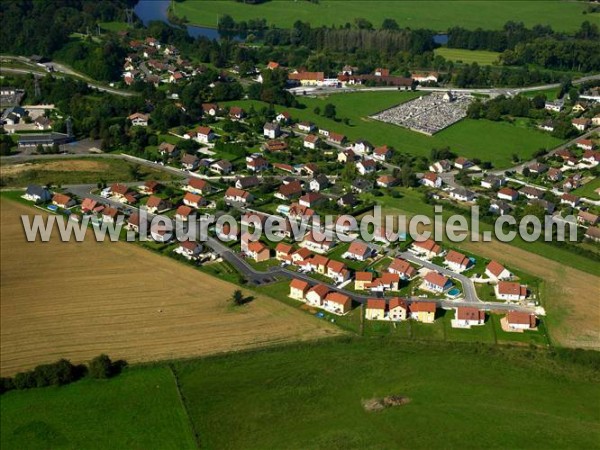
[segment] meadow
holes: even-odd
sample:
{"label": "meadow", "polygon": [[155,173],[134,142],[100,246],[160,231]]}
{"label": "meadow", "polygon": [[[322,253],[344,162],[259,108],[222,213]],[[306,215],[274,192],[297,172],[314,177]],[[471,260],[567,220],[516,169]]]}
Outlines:
{"label": "meadow", "polygon": [[10,374],[65,357],[78,364],[104,352],[113,358],[136,362],[204,355],[278,343],[316,338],[340,334],[339,329],[323,321],[317,321],[264,295],[254,295],[254,300],[242,308],[232,308],[228,300],[237,286],[160,255],[134,244],[99,242],[90,237],[83,242],[61,242],[56,231],[48,243],[27,243],[20,221],[20,214],[34,214],[34,208],[7,200],[3,196],[1,200],[0,297],[0,331],[1,375]]}
{"label": "meadow", "polygon": [[[338,94],[315,97],[297,97],[302,107],[296,108],[274,107],[278,111],[288,110],[293,118],[302,121],[313,121],[317,126],[344,134],[351,140],[366,139],[375,145],[387,144],[402,152],[428,157],[432,148],[442,148],[448,146],[460,155],[470,158],[478,158],[484,161],[490,161],[497,168],[506,168],[512,166],[512,156],[515,152],[524,159],[528,159],[540,148],[553,148],[559,145],[561,141],[541,131],[504,122],[465,119],[432,136],[427,136],[395,125],[382,122],[369,118],[369,116],[398,104],[414,99],[423,94],[416,92],[402,92],[387,91]],[[322,112],[327,102],[336,105],[337,117],[340,119],[349,118],[349,124],[319,115],[313,111],[318,107]],[[253,104],[256,110],[267,105],[262,102],[249,100],[229,102],[228,105],[238,105],[248,109]]]}
{"label": "meadow", "polygon": [[435,49],[434,53],[443,57],[447,60],[468,64],[475,62],[480,65],[491,65],[497,62],[500,53],[488,51],[469,50],[442,47]]}
{"label": "meadow", "polygon": [[310,23],[312,27],[338,25],[353,23],[356,18],[364,18],[372,22],[377,29],[386,18],[394,18],[401,27],[422,28],[444,31],[453,26],[459,26],[470,29],[480,28],[491,29],[499,29],[508,21],[520,20],[530,27],[537,24],[551,25],[553,29],[563,31],[575,31],[585,19],[598,23],[600,18],[595,15],[582,15],[586,8],[585,3],[573,2],[529,0],[516,2],[476,1],[399,1],[359,0],[348,2],[336,0],[322,0],[317,3],[276,0],[254,5],[231,1],[197,0],[187,0],[174,3],[175,16],[188,19],[191,24],[215,28],[219,17],[228,14],[237,21],[264,18],[268,24],[290,29],[297,20]]}
{"label": "meadow", "polygon": [[[127,368],[123,374],[111,380],[86,380],[63,387],[4,393],[0,406],[1,448],[169,448],[252,449],[281,448],[341,449],[424,448],[594,448],[600,436],[600,416],[598,375],[590,368],[550,355],[546,350],[428,342],[411,342],[388,338],[339,338],[170,363]],[[409,404],[376,412],[366,412],[361,405],[362,400],[392,395],[408,396]]]}

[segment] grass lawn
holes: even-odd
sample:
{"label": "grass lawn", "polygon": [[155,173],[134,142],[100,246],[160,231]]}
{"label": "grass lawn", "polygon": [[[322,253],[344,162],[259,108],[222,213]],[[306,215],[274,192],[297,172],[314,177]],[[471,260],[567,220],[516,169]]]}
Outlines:
{"label": "grass lawn", "polygon": [[586,183],[582,186],[571,193],[582,197],[586,197],[591,199],[596,200],[600,199],[600,195],[596,192],[600,187],[600,178],[597,177],[592,180]]}
{"label": "grass lawn", "polygon": [[46,449],[50,448],[81,449],[131,448],[192,449],[197,448],[185,411],[179,399],[173,375],[167,365],[157,367],[144,367],[129,369],[112,380],[96,380],[86,379],[69,386],[34,389],[26,391],[15,391],[3,394],[0,404],[0,420],[2,431],[0,440],[2,448]]}
{"label": "grass lawn", "polygon": [[460,26],[470,29],[481,27],[485,29],[500,29],[508,21],[517,19],[529,27],[538,24],[551,25],[553,29],[563,31],[572,31],[578,28],[585,19],[596,23],[600,21],[595,15],[582,15],[587,5],[577,2],[541,1],[499,2],[483,1],[474,2],[470,1],[395,1],[361,0],[346,2],[342,6],[340,1],[322,0],[317,3],[309,2],[273,1],[258,5],[246,4],[232,1],[197,1],[187,0],[181,3],[175,2],[175,14],[179,17],[185,17],[193,24],[215,28],[219,17],[226,14],[231,16],[237,21],[264,18],[269,24],[290,29],[295,21],[309,22],[313,27],[325,25],[341,25],[354,22],[355,18],[366,18],[378,29],[385,18],[394,18],[401,27],[422,28],[444,31],[453,26]]}
{"label": "grass lawn", "polygon": [[[539,447],[544,448],[593,448],[600,437],[599,404],[585,399],[599,398],[600,386],[591,379],[591,371],[571,365],[556,366],[543,351],[532,352],[527,349],[489,347],[485,348],[464,344],[420,343],[405,342],[399,345],[394,339],[370,339],[348,338],[256,352],[229,355],[175,364],[192,421],[206,448],[264,449],[269,448],[353,449],[371,448],[442,448],[465,447],[465,436],[477,435],[482,429],[486,430],[485,444],[495,448]],[[403,395],[412,399],[408,405],[375,413],[363,411],[361,400],[388,395]],[[402,423],[410,423],[410,432],[402,432]]]}
{"label": "grass lawn", "polygon": [[111,22],[100,22],[99,25],[101,29],[109,31],[116,32],[123,31],[128,29],[128,26],[126,22],[113,21]]}
{"label": "grass lawn", "polygon": [[434,53],[443,57],[447,60],[469,64],[475,62],[481,65],[491,65],[498,61],[500,53],[496,52],[450,48],[442,47],[435,49]]}
{"label": "grass lawn", "polygon": [[[511,167],[513,154],[517,153],[524,159],[529,159],[540,147],[553,148],[559,145],[562,141],[538,130],[524,128],[504,122],[465,119],[431,137],[394,125],[370,119],[368,116],[387,108],[413,99],[423,94],[412,92],[367,92],[363,93],[335,94],[326,97],[310,98],[298,98],[304,108],[284,108],[276,105],[276,111],[288,110],[294,119],[312,121],[319,126],[344,134],[351,140],[366,139],[377,145],[387,144],[403,152],[429,157],[432,148],[440,148],[448,146],[459,154],[471,158],[478,158],[484,161],[490,161],[498,168]],[[349,125],[315,114],[314,107],[319,107],[322,112],[327,102],[336,105],[337,117],[350,119]],[[236,101],[227,103],[249,108],[252,103],[257,110],[267,104],[256,101]]]}

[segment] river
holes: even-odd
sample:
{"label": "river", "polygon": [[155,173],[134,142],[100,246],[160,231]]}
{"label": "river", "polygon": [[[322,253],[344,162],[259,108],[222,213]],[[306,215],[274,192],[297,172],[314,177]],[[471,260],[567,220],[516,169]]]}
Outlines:
{"label": "river", "polygon": [[[150,21],[161,21],[177,28],[178,26],[169,22],[167,11],[171,0],[140,0],[133,9],[135,13],[146,27]],[[218,30],[212,28],[187,25],[186,27],[189,35],[194,38],[202,36],[211,39],[218,39],[220,36]]]}

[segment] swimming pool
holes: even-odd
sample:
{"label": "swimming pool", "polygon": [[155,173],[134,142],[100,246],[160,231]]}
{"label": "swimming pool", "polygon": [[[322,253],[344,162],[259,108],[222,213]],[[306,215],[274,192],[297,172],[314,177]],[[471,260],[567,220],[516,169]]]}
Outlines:
{"label": "swimming pool", "polygon": [[453,288],[448,291],[448,295],[453,296],[453,297],[459,295],[461,291],[457,288]]}

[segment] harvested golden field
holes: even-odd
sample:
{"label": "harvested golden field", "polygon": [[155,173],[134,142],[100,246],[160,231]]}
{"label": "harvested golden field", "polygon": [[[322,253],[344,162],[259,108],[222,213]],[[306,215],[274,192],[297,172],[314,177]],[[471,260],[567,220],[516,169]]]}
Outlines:
{"label": "harvested golden field", "polygon": [[548,329],[554,344],[563,346],[600,349],[600,279],[592,275],[537,255],[497,241],[486,243],[477,243],[464,241],[461,245],[465,250],[490,258],[538,277],[545,281],[542,297],[542,301],[547,313]]}
{"label": "harvested golden field", "polygon": [[320,338],[342,333],[337,327],[311,317],[268,297],[257,295],[251,303],[237,308],[229,305],[228,299],[236,286],[209,276],[175,261],[126,243],[100,243],[90,240],[80,243],[62,243],[55,239],[47,243],[26,243],[18,215],[33,213],[30,207],[1,199],[0,339],[0,373],[9,374],[64,357],[80,363],[103,352],[114,358],[122,358],[132,362],[195,356],[244,349],[273,343]]}
{"label": "harvested golden field", "polygon": [[94,160],[87,160],[83,159],[79,160],[71,159],[66,159],[61,161],[53,161],[33,163],[23,163],[2,165],[0,171],[3,176],[13,176],[29,170],[38,170],[63,172],[68,170],[73,171],[98,172],[98,173],[110,170],[111,166],[109,162]]}

